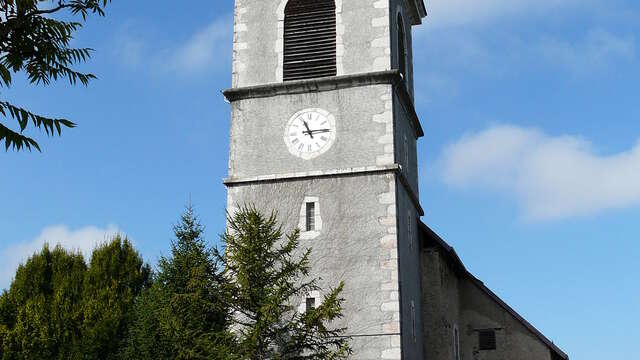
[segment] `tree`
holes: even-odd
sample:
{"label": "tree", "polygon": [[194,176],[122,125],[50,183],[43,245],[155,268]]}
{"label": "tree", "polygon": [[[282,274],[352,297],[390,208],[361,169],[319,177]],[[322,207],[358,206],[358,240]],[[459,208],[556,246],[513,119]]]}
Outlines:
{"label": "tree", "polygon": [[[66,79],[72,85],[80,83],[86,86],[96,76],[74,70],[72,66],[86,61],[91,55],[92,49],[86,48],[73,48],[70,44],[73,36],[82,26],[82,22],[54,19],[55,14],[68,19],[80,17],[84,22],[89,14],[104,16],[104,9],[110,0],[0,0],[0,87],[9,88],[12,83],[13,74],[25,72],[31,84],[46,86],[59,79]],[[12,130],[8,124],[0,122],[0,143],[4,141],[5,150],[11,148],[18,150],[35,148],[40,151],[40,147],[34,139],[23,134],[29,126],[45,131],[48,136],[61,135],[63,128],[72,128],[77,126],[69,120],[39,115],[0,99],[0,113],[5,119],[13,119],[19,130]]]}
{"label": "tree", "polygon": [[228,345],[229,335],[228,329],[230,314],[221,301],[221,279],[215,257],[211,248],[207,246],[203,235],[204,229],[194,213],[193,207],[189,206],[174,229],[175,239],[171,244],[171,256],[160,258],[154,286],[142,296],[136,307],[136,318],[124,357],[130,359],[227,359],[229,351]]}
{"label": "tree", "polygon": [[128,240],[118,236],[94,250],[89,268],[81,254],[67,251],[58,245],[53,251],[47,245],[18,268],[15,278],[9,289],[0,296],[0,360],[25,359],[113,359],[117,354],[130,323],[135,300],[149,283],[150,271]]}
{"label": "tree", "polygon": [[3,360],[14,359],[66,359],[73,358],[74,351],[82,335],[82,291],[86,267],[82,254],[69,252],[58,246],[52,252],[46,244],[42,251],[34,255],[23,265],[18,268],[15,278],[10,287],[0,298],[0,356]]}
{"label": "tree", "polygon": [[144,261],[128,239],[117,235],[110,242],[102,244],[93,251],[90,264],[84,279],[83,296],[82,351],[84,358],[95,359],[113,359],[117,357],[133,318],[134,303],[143,290],[151,286],[151,269]]}
{"label": "tree", "polygon": [[284,236],[274,214],[267,218],[252,207],[244,207],[228,219],[229,230],[223,237],[225,253],[217,252],[216,256],[224,266],[225,297],[234,314],[232,326],[237,345],[235,352],[238,359],[331,359],[346,358],[351,352],[343,328],[331,329],[330,324],[341,317],[343,300],[340,296],[344,285],[340,284],[334,289],[330,290],[319,305],[304,312],[299,312],[295,304],[305,300],[309,292],[319,290],[318,279],[308,277],[311,271],[309,260],[311,249],[300,250],[299,230]]}

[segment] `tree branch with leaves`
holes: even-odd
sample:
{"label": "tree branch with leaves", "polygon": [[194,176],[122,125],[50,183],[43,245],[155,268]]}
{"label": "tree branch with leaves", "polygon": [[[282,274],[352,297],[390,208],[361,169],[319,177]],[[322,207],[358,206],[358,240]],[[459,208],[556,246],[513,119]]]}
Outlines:
{"label": "tree branch with leaves", "polygon": [[[86,61],[90,58],[93,48],[71,48],[71,41],[75,32],[81,28],[89,15],[105,16],[104,9],[111,0],[0,0],[0,88],[7,89],[11,87],[14,74],[24,72],[32,85],[49,86],[52,81],[65,80],[72,85],[80,84],[87,86],[90,81],[96,78],[95,75],[74,70],[73,66]],[[0,145],[4,144],[5,150],[41,149],[37,141],[24,134],[29,127],[45,131],[48,136],[61,135],[64,128],[74,128],[77,124],[67,119],[50,117],[37,114],[0,99],[0,113],[4,119],[0,120]],[[79,19],[83,22],[55,19],[56,15]]]}

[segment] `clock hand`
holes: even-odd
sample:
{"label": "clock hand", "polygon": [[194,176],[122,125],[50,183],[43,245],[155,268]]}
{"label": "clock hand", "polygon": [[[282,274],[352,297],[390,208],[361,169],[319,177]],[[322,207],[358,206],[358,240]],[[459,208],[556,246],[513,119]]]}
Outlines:
{"label": "clock hand", "polygon": [[311,138],[311,139],[315,138],[313,136],[313,134],[309,127],[307,122],[305,121],[303,121],[303,123],[305,127],[307,130],[307,132],[303,132],[303,133],[308,134]]}
{"label": "clock hand", "polygon": [[317,129],[319,130],[315,130],[303,131],[304,134],[324,133],[326,133],[330,132],[330,129]]}

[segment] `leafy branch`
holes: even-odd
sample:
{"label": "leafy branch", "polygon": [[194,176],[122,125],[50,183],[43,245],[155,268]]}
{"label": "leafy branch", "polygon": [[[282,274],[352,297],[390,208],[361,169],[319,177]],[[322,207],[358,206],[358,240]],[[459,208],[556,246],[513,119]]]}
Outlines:
{"label": "leafy branch", "polygon": [[[72,85],[81,84],[86,87],[91,80],[96,79],[95,75],[74,70],[73,66],[87,61],[91,56],[93,49],[87,48],[74,48],[70,46],[73,34],[82,27],[82,22],[57,20],[52,16],[66,12],[73,16],[79,16],[84,22],[89,14],[105,16],[104,9],[111,0],[0,0],[0,87],[9,88],[12,83],[13,74],[25,72],[31,84],[49,86],[53,81],[66,80]],[[26,110],[0,100],[0,113],[6,118],[16,121],[19,129],[11,129],[8,125],[0,123],[0,143],[4,140],[5,150],[41,149],[36,140],[24,134],[29,125],[37,129],[44,130],[47,136],[61,136],[63,128],[74,128],[77,124],[65,119],[58,119],[34,114]]]}

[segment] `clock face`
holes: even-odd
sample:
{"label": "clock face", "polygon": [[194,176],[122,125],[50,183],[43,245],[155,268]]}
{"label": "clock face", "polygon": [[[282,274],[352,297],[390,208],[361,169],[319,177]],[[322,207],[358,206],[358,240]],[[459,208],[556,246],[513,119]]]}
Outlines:
{"label": "clock face", "polygon": [[307,160],[311,159],[320,155],[327,151],[333,144],[336,136],[335,125],[335,117],[327,111],[322,109],[312,108],[299,111],[290,118],[285,129],[284,140],[291,154]]}

